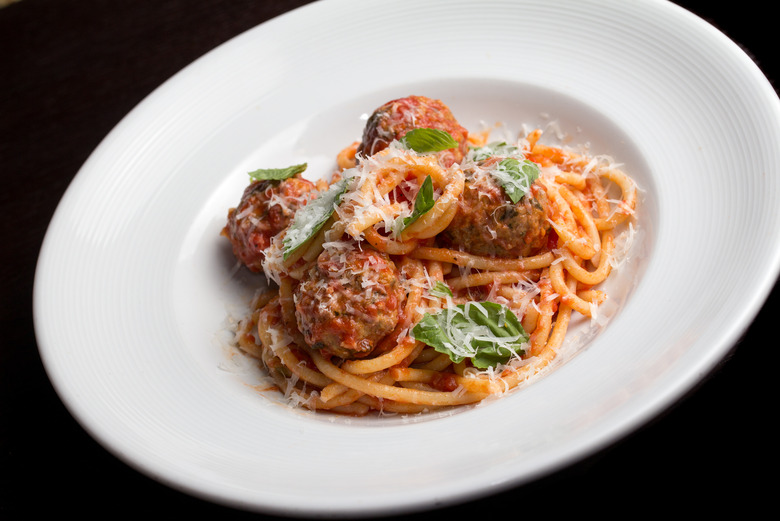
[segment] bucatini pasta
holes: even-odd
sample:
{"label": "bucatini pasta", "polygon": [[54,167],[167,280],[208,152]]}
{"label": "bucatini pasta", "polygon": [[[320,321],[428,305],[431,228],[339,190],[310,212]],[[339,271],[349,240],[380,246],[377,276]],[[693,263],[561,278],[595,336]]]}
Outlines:
{"label": "bucatini pasta", "polygon": [[542,143],[542,130],[534,130],[510,142],[491,142],[486,133],[468,133],[442,102],[417,95],[386,102],[369,117],[362,139],[333,153],[338,166],[330,179],[311,182],[302,177],[306,164],[254,171],[238,207],[230,209],[223,234],[230,239],[237,258],[250,270],[264,273],[270,284],[259,289],[249,312],[238,324],[237,346],[256,357],[291,403],[310,409],[357,415],[378,412],[414,413],[474,403],[508,392],[552,362],[565,338],[573,313],[593,318],[608,295],[600,287],[615,266],[616,233],[631,233],[637,205],[636,183],[609,160]]}

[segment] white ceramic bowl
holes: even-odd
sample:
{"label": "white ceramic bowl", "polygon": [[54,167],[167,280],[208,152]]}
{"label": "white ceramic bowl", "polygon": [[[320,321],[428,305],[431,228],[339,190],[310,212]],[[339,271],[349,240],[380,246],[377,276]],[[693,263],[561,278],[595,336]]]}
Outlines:
{"label": "white ceramic bowl", "polygon": [[[774,90],[749,58],[714,27],[671,3],[650,0],[396,1],[327,0],[303,7],[246,32],[199,59],[156,90],[106,137],[77,175],[56,211],[41,251],[34,290],[35,325],[43,361],[58,394],[83,427],[117,457],[161,482],[216,502],[271,513],[317,516],[398,513],[464,501],[526,482],[604,447],[653,417],[697,383],[729,349],[757,313],[777,277],[780,260],[779,168],[780,106]],[[337,151],[359,136],[367,114],[386,100],[415,93],[444,100],[467,128],[502,120],[509,125],[558,123],[569,135],[619,159],[644,190],[630,264],[610,281],[617,313],[602,331],[583,330],[577,355],[537,382],[500,400],[449,415],[344,419],[296,411],[252,387],[260,376],[223,347],[225,320],[243,307],[257,277],[231,272],[233,258],[218,233],[253,169],[307,160],[311,177],[328,173]]]}

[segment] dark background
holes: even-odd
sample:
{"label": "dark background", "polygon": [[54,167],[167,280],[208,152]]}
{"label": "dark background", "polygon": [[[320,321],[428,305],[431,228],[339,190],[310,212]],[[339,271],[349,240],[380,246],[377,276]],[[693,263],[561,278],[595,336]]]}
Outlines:
{"label": "dark background", "polygon": [[[136,104],[177,71],[223,41],[307,1],[194,0],[22,0],[0,9],[0,237],[2,307],[0,344],[0,519],[37,519],[66,513],[89,519],[125,515],[161,518],[176,515],[229,519],[263,518],[197,499],[161,485],[116,459],[85,433],[67,411],[46,378],[37,350],[32,321],[32,287],[38,250],[55,207],[74,175],[100,141]],[[774,323],[780,297],[777,285],[766,305],[734,350],[695,390],[655,420],[604,451],[537,481],[478,501],[404,517],[418,519],[459,513],[498,516],[646,514],[687,513],[700,515],[733,509],[746,515],[774,502],[776,442],[769,422],[776,414],[774,368],[767,357],[777,345]],[[777,22],[756,1],[680,3],[707,20],[743,47],[775,85],[779,81],[774,43]]]}

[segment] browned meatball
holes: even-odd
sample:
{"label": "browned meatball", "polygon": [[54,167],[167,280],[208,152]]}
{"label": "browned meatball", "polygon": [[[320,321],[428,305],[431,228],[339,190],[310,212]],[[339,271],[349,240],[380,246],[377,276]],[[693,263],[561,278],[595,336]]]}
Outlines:
{"label": "browned meatball", "polygon": [[226,227],[222,229],[222,234],[230,239],[235,256],[252,271],[261,272],[265,252],[274,236],[286,229],[292,221],[295,211],[313,198],[316,192],[314,184],[300,177],[293,177],[282,181],[253,181],[245,190],[237,207],[229,209]]}
{"label": "browned meatball", "polygon": [[[473,254],[500,257],[519,257],[531,255],[547,244],[548,234],[551,227],[545,214],[546,195],[543,189],[535,184],[531,185],[530,191],[516,204],[512,203],[502,189],[486,170],[466,172],[466,179],[464,188],[455,217],[441,235],[443,240],[453,246]],[[498,159],[492,158],[485,163],[496,163]]]}
{"label": "browned meatball", "polygon": [[416,128],[433,128],[449,132],[455,140],[459,143],[459,147],[443,151],[437,154],[441,163],[447,167],[462,160],[468,150],[468,131],[459,124],[448,107],[440,101],[420,96],[411,96],[391,101],[376,109],[368,120],[363,132],[362,141],[359,145],[357,151],[358,156],[370,156],[384,149],[393,141],[401,138],[409,131]]}
{"label": "browned meatball", "polygon": [[335,356],[347,359],[361,358],[369,355],[383,337],[392,332],[398,322],[405,297],[405,293],[399,281],[399,273],[395,265],[387,255],[365,247],[364,248],[332,253],[326,250],[320,255],[315,266],[309,270],[294,292],[295,307],[298,326],[308,344]]}

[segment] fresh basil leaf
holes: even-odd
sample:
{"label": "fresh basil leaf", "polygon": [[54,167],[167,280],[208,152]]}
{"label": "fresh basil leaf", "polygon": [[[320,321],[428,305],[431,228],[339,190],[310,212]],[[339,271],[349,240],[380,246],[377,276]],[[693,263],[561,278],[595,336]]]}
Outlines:
{"label": "fresh basil leaf", "polygon": [[416,196],[413,210],[411,215],[405,218],[404,217],[402,232],[405,229],[433,207],[435,203],[433,196],[433,186],[431,177],[429,174],[425,179],[419,189]]}
{"label": "fresh basil leaf", "polygon": [[492,302],[471,302],[444,309],[435,314],[425,314],[412,330],[412,337],[432,347],[438,352],[447,354],[454,363],[459,363],[468,357],[476,368],[484,369],[508,362],[512,356],[523,354],[525,345],[529,339],[518,318],[508,307]]}
{"label": "fresh basil leaf", "polygon": [[305,171],[307,167],[307,163],[294,165],[284,168],[260,169],[253,171],[248,174],[252,179],[260,181],[263,180],[283,180],[294,176]]}
{"label": "fresh basil leaf", "polygon": [[419,153],[437,152],[453,148],[458,147],[459,143],[447,132],[441,129],[425,128],[415,128],[406,133],[400,140],[404,146]]}
{"label": "fresh basil leaf", "polygon": [[493,142],[477,148],[472,148],[471,151],[472,159],[477,162],[482,161],[496,155],[503,156],[515,156],[520,152],[517,146],[510,145],[505,142]]}
{"label": "fresh basil leaf", "polygon": [[453,295],[451,290],[446,284],[441,281],[437,281],[432,288],[429,289],[428,293],[435,297],[443,298],[452,297]]}
{"label": "fresh basil leaf", "polygon": [[328,220],[338,205],[349,184],[351,177],[345,177],[331,185],[328,189],[318,194],[316,198],[297,210],[292,222],[286,232],[283,242],[283,259],[287,258],[316,234]]}
{"label": "fresh basil leaf", "polygon": [[491,174],[502,187],[505,193],[514,204],[518,203],[528,191],[530,187],[540,174],[539,166],[529,160],[525,159],[519,160],[513,157],[508,157],[499,162],[497,166],[491,170]]}
{"label": "fresh basil leaf", "polygon": [[493,178],[497,181],[511,201],[516,204],[520,201],[540,174],[538,165],[529,160],[525,159],[519,148],[503,142],[495,142],[470,150],[470,158],[476,162],[481,162],[495,156],[504,158],[490,169]]}

